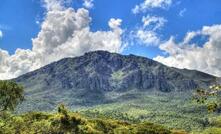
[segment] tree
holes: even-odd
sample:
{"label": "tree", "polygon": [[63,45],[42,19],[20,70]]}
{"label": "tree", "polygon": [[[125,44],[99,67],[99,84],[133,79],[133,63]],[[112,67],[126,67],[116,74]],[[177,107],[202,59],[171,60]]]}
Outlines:
{"label": "tree", "polygon": [[220,109],[221,107],[221,86],[220,84],[216,84],[216,85],[211,86],[207,89],[202,89],[204,88],[198,89],[197,89],[193,96],[193,99],[197,101],[195,102],[202,104],[206,104],[207,106],[208,111],[210,112],[214,112]]}
{"label": "tree", "polygon": [[5,111],[9,110],[13,111],[18,104],[24,100],[24,91],[22,86],[12,81],[4,80],[6,81],[0,81],[0,111]]}

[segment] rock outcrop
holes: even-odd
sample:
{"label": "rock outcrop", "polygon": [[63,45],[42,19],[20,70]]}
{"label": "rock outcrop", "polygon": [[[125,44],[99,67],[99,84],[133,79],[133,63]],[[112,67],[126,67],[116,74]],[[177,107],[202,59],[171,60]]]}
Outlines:
{"label": "rock outcrop", "polygon": [[104,102],[109,98],[104,98],[104,94],[108,94],[108,92],[121,92],[133,90],[142,91],[156,90],[164,92],[170,92],[183,91],[195,89],[198,87],[205,87],[216,81],[216,77],[194,70],[179,69],[168,67],[160,63],[150,59],[133,55],[122,55],[115,53],[111,53],[104,51],[96,51],[94,52],[89,52],[82,56],[73,58],[66,58],[48,65],[44,67],[16,78],[15,81],[22,83],[25,87],[27,96],[31,96],[31,98],[45,98],[49,104],[51,100],[59,101],[65,99],[63,98],[72,99],[70,103],[78,103],[79,99],[85,103]]}

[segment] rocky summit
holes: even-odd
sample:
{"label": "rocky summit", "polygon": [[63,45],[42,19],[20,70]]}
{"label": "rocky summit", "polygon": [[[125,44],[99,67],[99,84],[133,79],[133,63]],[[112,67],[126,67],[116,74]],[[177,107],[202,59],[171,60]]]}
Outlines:
{"label": "rocky summit", "polygon": [[82,56],[73,58],[66,58],[48,65],[39,69],[16,78],[15,81],[24,85],[26,93],[27,99],[22,105],[30,106],[34,106],[34,109],[42,109],[51,110],[57,103],[61,103],[63,102],[70,106],[91,106],[89,105],[108,103],[114,101],[107,95],[111,93],[118,93],[134,91],[139,92],[157,91],[169,93],[172,92],[179,92],[192,90],[201,87],[205,87],[215,82],[216,81],[216,77],[199,71],[183,69],[172,68],[150,59],[133,55],[123,55],[115,53],[111,53],[106,51],[95,51],[86,53]]}

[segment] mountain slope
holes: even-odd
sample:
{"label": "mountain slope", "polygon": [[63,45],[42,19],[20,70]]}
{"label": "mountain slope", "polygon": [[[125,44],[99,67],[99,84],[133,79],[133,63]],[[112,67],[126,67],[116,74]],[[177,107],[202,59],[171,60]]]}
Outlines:
{"label": "mountain slope", "polygon": [[[34,105],[34,109],[47,110],[53,109],[55,105],[62,102],[72,107],[83,106],[90,106],[99,104],[115,102],[120,100],[114,100],[110,93],[120,94],[125,92],[136,91],[136,93],[149,91],[172,92],[179,92],[207,86],[215,82],[216,77],[197,71],[191,70],[171,68],[150,59],[133,55],[129,55],[127,56],[114,53],[110,53],[105,51],[97,51],[93,52],[89,52],[82,56],[74,58],[67,58],[53,63],[34,71],[21,76],[14,80],[22,84],[25,86],[27,99],[22,105],[27,107]],[[27,109],[32,110],[32,107]],[[133,94],[132,96],[129,99],[133,98]]]}

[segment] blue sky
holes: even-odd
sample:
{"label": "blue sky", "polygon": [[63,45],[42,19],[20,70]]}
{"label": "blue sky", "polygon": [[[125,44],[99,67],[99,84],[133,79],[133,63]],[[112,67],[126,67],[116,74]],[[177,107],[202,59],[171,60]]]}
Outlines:
{"label": "blue sky", "polygon": [[[136,5],[140,5],[146,1],[155,1],[153,0],[87,0],[93,2],[93,7],[88,8],[83,5],[84,0],[73,0],[71,4],[70,3],[64,8],[72,8],[76,11],[81,8],[85,8],[89,13],[90,18],[91,16],[91,21],[89,25],[91,32],[102,31],[109,31],[111,26],[107,25],[111,18],[119,19],[122,20],[120,27],[123,32],[121,35],[122,44],[128,44],[120,53],[127,54],[134,54],[144,56],[151,58],[155,58],[160,55],[164,58],[168,58],[165,56],[172,56],[169,50],[166,50],[162,47],[165,42],[169,41],[170,37],[173,37],[173,44],[182,44],[185,37],[189,32],[194,31],[195,33],[202,30],[204,26],[212,26],[221,24],[221,0],[172,0],[170,5],[165,8],[159,7],[147,9],[136,14],[132,12]],[[37,37],[41,30],[41,25],[46,20],[48,11],[44,6],[44,0],[1,0],[0,9],[0,29],[2,36],[0,34],[0,49],[5,50],[9,53],[9,56],[15,53],[16,49],[20,48],[25,50],[28,49],[32,50],[33,44],[32,39]],[[142,22],[142,18],[148,16],[162,17],[165,21],[159,29],[154,30],[149,27],[144,27],[144,22]],[[136,33],[139,29],[145,31],[150,31],[156,34],[156,36],[160,41],[155,44],[146,42],[131,34],[132,33]],[[204,34],[200,34],[191,39],[190,44],[194,44],[195,46],[204,47],[205,43],[210,39]],[[184,66],[185,68],[196,69],[210,73],[208,70],[202,70],[197,67]],[[166,65],[169,62],[163,59],[165,61],[158,60]],[[164,0],[169,2],[170,0]],[[181,48],[185,51],[186,49]],[[156,25],[157,23],[152,24]],[[56,1],[60,0],[53,0]]]}
{"label": "blue sky", "polygon": [[[106,30],[109,28],[107,24],[110,18],[121,18],[123,21],[122,28],[127,29],[132,29],[142,23],[140,21],[143,15],[150,14],[159,15],[165,17],[168,21],[166,25],[161,32],[161,36],[165,39],[167,39],[172,35],[176,36],[178,40],[182,39],[186,32],[201,29],[204,25],[208,25],[217,24],[221,23],[221,7],[220,9],[221,1],[219,0],[201,0],[199,3],[199,0],[179,0],[167,10],[156,9],[143,14],[135,15],[131,12],[132,8],[137,4],[141,3],[142,0],[102,0],[95,0],[94,3],[95,6],[92,8],[90,14],[92,18],[91,27],[92,31],[101,30]],[[4,37],[0,41],[0,48],[8,50],[12,55],[17,48],[31,48],[32,44],[31,39],[37,36],[37,35],[40,30],[40,26],[35,21],[42,21],[44,17],[44,9],[41,4],[40,0],[23,0],[18,2],[17,0],[1,0],[0,9],[0,30],[2,30]],[[124,51],[125,54],[132,53],[145,56],[152,58],[162,52],[156,47],[149,46],[149,47],[142,46],[138,46],[134,46]],[[72,5],[75,9],[82,7],[82,0],[75,0]],[[186,9],[183,15],[183,17],[179,16],[179,12],[184,9]]]}
{"label": "blue sky", "polygon": [[5,36],[0,40],[0,48],[8,50],[10,53],[14,53],[14,51],[18,48],[30,48],[32,47],[31,38],[35,37],[40,29],[38,25],[36,24],[36,20],[38,16],[41,18],[43,17],[43,10],[40,6],[40,3],[35,1],[29,0],[22,0],[22,2],[18,2],[17,0],[2,0],[0,6],[0,28]]}

